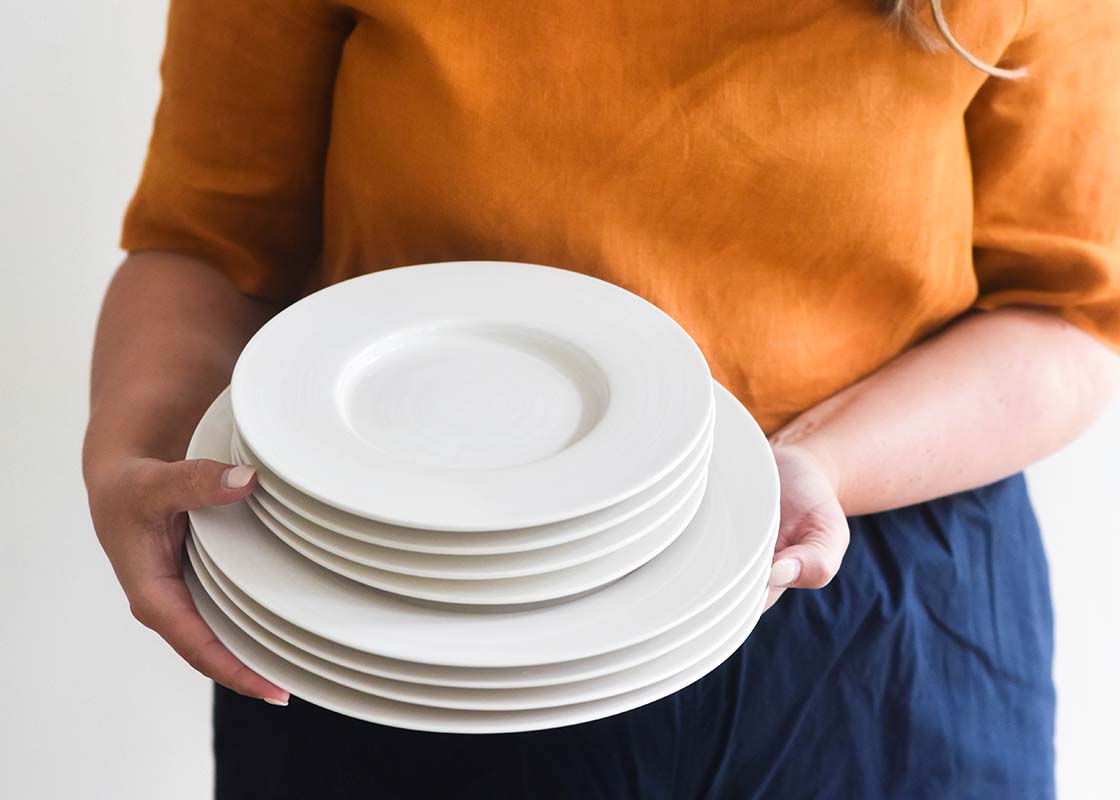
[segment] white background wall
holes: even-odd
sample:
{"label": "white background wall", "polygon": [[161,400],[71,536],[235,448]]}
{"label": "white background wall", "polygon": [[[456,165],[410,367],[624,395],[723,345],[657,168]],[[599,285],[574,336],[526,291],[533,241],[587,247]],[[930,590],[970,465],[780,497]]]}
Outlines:
{"label": "white background wall", "polygon": [[[0,450],[0,721],[0,797],[138,800],[206,797],[210,787],[208,683],[181,664],[157,638],[133,622],[88,523],[78,457],[85,418],[88,359],[98,302],[119,256],[115,245],[119,220],[138,173],[158,92],[157,71],[166,3],[153,0],[58,0],[5,4],[0,31]],[[1051,554],[1058,629],[1057,679],[1060,698],[1058,738],[1060,794],[1068,800],[1117,797],[1115,729],[1120,717],[1120,600],[1114,588],[1120,556],[1120,528],[1114,503],[1119,495],[1120,406],[1081,441],[1031,470],[1031,484]]]}

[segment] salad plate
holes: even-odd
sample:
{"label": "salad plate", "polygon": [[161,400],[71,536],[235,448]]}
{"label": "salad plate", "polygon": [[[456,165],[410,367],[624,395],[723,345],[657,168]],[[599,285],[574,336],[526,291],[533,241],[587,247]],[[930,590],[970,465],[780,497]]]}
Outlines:
{"label": "salad plate", "polygon": [[[660,503],[684,483],[706,470],[711,453],[714,406],[705,425],[705,434],[695,450],[666,477],[639,493],[619,503],[589,514],[539,526],[499,531],[455,532],[414,529],[365,519],[335,508],[299,492],[272,474],[247,447],[238,434],[235,425],[231,445],[231,459],[236,463],[252,464],[256,469],[262,503],[276,516],[283,518],[279,508],[314,525],[362,542],[412,552],[454,555],[488,555],[521,552],[568,543],[622,524]],[[228,403],[228,388],[224,394]]]}
{"label": "salad plate", "polygon": [[[268,527],[278,523],[288,533],[305,540],[311,547],[360,567],[369,567],[379,571],[370,574],[375,581],[380,571],[431,579],[454,580],[483,580],[525,577],[586,565],[636,544],[639,540],[649,542],[651,547],[664,535],[675,536],[670,529],[675,525],[678,533],[687,522],[687,507],[696,510],[707,470],[697,472],[660,502],[635,517],[599,533],[562,544],[522,552],[465,556],[413,552],[384,547],[356,540],[331,531],[302,518],[261,491],[254,494],[250,507],[263,509],[259,515]],[[323,565],[331,568],[333,559]]]}
{"label": "salad plate", "polygon": [[663,522],[635,541],[600,557],[572,566],[515,577],[454,579],[403,574],[354,562],[323,549],[294,533],[269,514],[252,495],[244,500],[256,516],[272,533],[307,559],[349,579],[373,588],[405,597],[437,603],[486,606],[504,606],[542,603],[592,591],[636,570],[665,550],[687,527],[703,498],[706,476],[702,476],[679,507],[671,512]]}
{"label": "salad plate", "polygon": [[548,524],[610,507],[657,483],[685,460],[701,441],[713,401],[709,368],[698,346],[672,318],[639,296],[606,282],[568,270],[507,262],[479,261],[433,264],[385,270],[343,281],[304,298],[268,321],[246,345],[234,369],[230,394],[241,437],[266,468],[303,493],[357,516],[408,527],[452,531],[493,531]]}

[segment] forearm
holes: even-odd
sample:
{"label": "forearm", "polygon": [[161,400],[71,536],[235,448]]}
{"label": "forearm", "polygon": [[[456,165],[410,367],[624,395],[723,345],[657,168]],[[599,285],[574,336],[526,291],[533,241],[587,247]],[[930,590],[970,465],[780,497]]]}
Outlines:
{"label": "forearm", "polygon": [[163,637],[184,659],[203,674],[243,694],[286,705],[289,693],[251,671],[220,644],[197,610],[181,574],[187,509],[236,503],[254,489],[253,475],[212,460],[182,460],[192,429],[210,401],[228,381],[238,354],[253,332],[272,314],[272,308],[241,295],[223,275],[201,262],[172,254],[151,253],[130,256],[116,273],[104,302],[95,342],[91,387],[91,414],[82,458],[94,527],[137,620]]}
{"label": "forearm", "polygon": [[847,515],[870,513],[903,506],[990,483],[1015,472],[1068,443],[1092,423],[1107,406],[1120,384],[1120,358],[1083,332],[1052,314],[1016,309],[969,315],[859,382],[799,416],[771,438],[775,446],[799,446],[814,454],[834,477],[840,502]]}
{"label": "forearm", "polygon": [[95,341],[91,381],[91,412],[83,456],[87,478],[101,467],[129,456],[155,457],[170,460],[182,458],[194,424],[217,393],[227,384],[238,354],[250,336],[276,311],[267,304],[244,296],[219,272],[196,260],[166,253],[146,253],[130,256],[119,269],[110,286],[103,305]]}

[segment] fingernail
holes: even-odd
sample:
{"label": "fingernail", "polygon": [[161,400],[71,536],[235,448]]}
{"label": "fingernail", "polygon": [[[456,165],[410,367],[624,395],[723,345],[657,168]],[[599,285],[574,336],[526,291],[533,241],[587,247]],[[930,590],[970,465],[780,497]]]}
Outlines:
{"label": "fingernail", "polygon": [[263,701],[271,705],[285,707],[283,706],[288,706],[289,702],[287,699],[282,700],[268,697],[263,697]]}
{"label": "fingernail", "polygon": [[801,563],[795,559],[782,559],[772,565],[769,582],[769,586],[780,587],[786,587],[796,581],[799,576],[801,569]]}
{"label": "fingernail", "polygon": [[221,482],[224,488],[229,489],[239,489],[245,487],[252,479],[255,474],[255,470],[252,466],[246,465],[239,465],[228,469],[222,474]]}

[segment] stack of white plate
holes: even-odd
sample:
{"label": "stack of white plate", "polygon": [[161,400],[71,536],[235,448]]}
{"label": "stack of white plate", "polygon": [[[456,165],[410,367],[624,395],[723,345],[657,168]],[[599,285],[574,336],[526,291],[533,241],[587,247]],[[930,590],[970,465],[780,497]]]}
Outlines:
{"label": "stack of white plate", "polygon": [[714,669],[743,643],[762,611],[778,522],[778,479],[766,438],[746,410],[712,379],[699,348],[671,318],[634,294],[596,279],[554,268],[501,262],[454,262],[384,271],[335,285],[294,304],[262,328],[241,354],[231,384],[200,421],[187,457],[253,464],[260,484],[246,503],[192,512],[187,579],[200,611],[222,641],[251,668],[303,699],[359,718],[412,729],[454,732],[522,731],[565,725],[619,713],[672,693]]}

